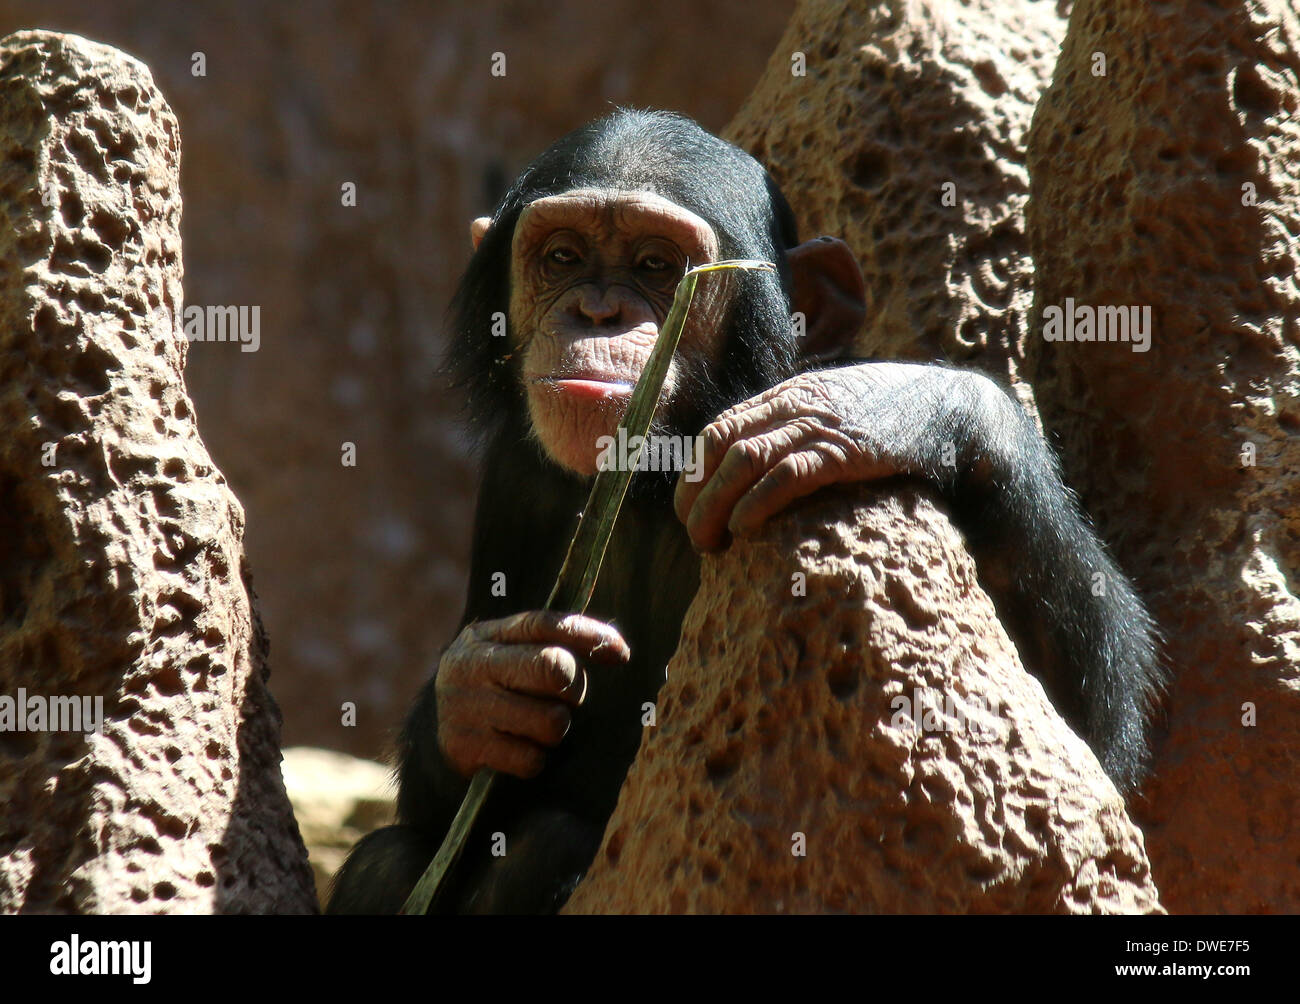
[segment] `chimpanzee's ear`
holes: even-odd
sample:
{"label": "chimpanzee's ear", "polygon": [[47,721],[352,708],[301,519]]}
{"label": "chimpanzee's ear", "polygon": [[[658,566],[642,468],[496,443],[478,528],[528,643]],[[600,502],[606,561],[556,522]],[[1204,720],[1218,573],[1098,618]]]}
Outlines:
{"label": "chimpanzee's ear", "polygon": [[847,244],[835,238],[823,236],[789,249],[786,253],[791,272],[791,310],[804,313],[806,328],[799,345],[801,361],[806,365],[838,358],[849,350],[865,319],[866,314],[865,287],[860,267]]}
{"label": "chimpanzee's ear", "polygon": [[492,218],[487,216],[474,219],[470,225],[470,231],[473,248],[476,251],[487,232],[492,222]]}

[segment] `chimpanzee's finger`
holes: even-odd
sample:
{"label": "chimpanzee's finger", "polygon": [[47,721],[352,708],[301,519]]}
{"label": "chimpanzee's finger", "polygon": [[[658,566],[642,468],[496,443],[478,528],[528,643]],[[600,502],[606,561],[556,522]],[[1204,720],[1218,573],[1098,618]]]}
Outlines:
{"label": "chimpanzee's finger", "polygon": [[479,695],[483,710],[479,719],[484,725],[503,733],[547,747],[557,746],[567,733],[571,723],[570,709],[563,703],[494,688]]}
{"label": "chimpanzee's finger", "polygon": [[481,766],[524,779],[534,778],[544,768],[546,758],[544,749],[536,744],[509,734],[498,733],[485,743],[482,751]]}
{"label": "chimpanzee's finger", "polygon": [[488,650],[479,656],[486,665],[488,676],[495,684],[506,690],[535,697],[558,699],[575,707],[581,704],[587,690],[587,676],[579,662],[568,649],[556,645],[547,646],[527,644],[499,645],[487,641]]}
{"label": "chimpanzee's finger", "polygon": [[731,413],[734,409],[730,409],[709,424],[700,434],[701,447],[697,477],[693,480],[687,480],[684,472],[679,476],[674,493],[674,510],[679,520],[685,525],[700,494],[710,481],[733,443],[740,435],[740,426],[733,421]]}
{"label": "chimpanzee's finger", "polygon": [[693,545],[701,551],[715,550],[725,545],[727,524],[735,504],[779,459],[785,449],[777,439],[772,437],[758,437],[739,440],[732,444],[726,455],[695,500],[686,519],[686,527]]}
{"label": "chimpanzee's finger", "polygon": [[877,461],[869,461],[856,454],[847,459],[841,446],[825,440],[816,440],[811,444],[782,458],[735,505],[728,523],[728,530],[735,536],[745,536],[754,533],[770,518],[784,510],[793,502],[831,484],[842,482],[869,481],[892,476],[899,472],[890,465]]}
{"label": "chimpanzee's finger", "polygon": [[783,384],[724,411],[701,432],[703,444],[699,467],[693,480],[687,480],[684,473],[678,480],[674,496],[674,509],[680,521],[687,523],[699,497],[713,477],[733,446],[739,441],[764,435],[800,416],[798,389]]}
{"label": "chimpanzee's finger", "polygon": [[584,615],[551,611],[529,611],[505,618],[479,622],[471,626],[476,640],[509,644],[529,643],[559,645],[581,658],[607,663],[626,662],[630,657],[630,649],[620,633],[613,625]]}
{"label": "chimpanzee's finger", "polygon": [[[745,467],[741,461],[728,458],[719,468],[711,482],[699,496],[688,518],[687,527],[693,541],[702,551],[725,544],[725,528],[729,525],[734,507],[746,493],[786,456],[801,449],[827,433],[817,422],[800,419],[789,420],[782,418],[762,432],[750,436],[744,441],[743,454],[755,459],[753,467]],[[736,479],[728,484],[727,479],[732,477]]]}
{"label": "chimpanzee's finger", "polygon": [[475,699],[469,702],[468,707],[475,710],[473,716],[442,723],[439,730],[438,741],[444,757],[462,777],[471,778],[478,769],[485,767],[520,777],[531,777],[540,772],[545,762],[545,749],[536,743],[495,729],[484,722],[483,716],[487,701]]}

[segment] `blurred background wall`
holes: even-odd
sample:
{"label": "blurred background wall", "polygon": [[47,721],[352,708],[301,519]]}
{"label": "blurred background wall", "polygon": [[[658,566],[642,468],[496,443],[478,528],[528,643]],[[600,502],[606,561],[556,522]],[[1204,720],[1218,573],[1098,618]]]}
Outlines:
{"label": "blurred background wall", "polygon": [[[186,304],[260,306],[260,349],[246,354],[237,343],[192,343],[186,377],[205,442],[246,508],[248,552],[271,646],[272,690],[284,711],[284,743],[325,746],[369,757],[384,755],[413,695],[457,625],[463,602],[476,470],[456,423],[457,405],[438,374],[444,310],[469,253],[468,220],[488,211],[517,171],[552,140],[616,103],[680,110],[716,132],[728,121],[757,80],[793,8],[782,0],[667,0],[649,5],[629,0],[419,2],[173,3],[166,0],[0,0],[0,34],[35,27],[75,32],[120,48],[146,62],[181,122]],[[355,728],[340,723],[344,701],[358,705]],[[357,466],[340,464],[344,442],[356,443]],[[356,183],[356,206],[341,204],[345,182]],[[505,77],[490,73],[496,52],[506,54]],[[205,75],[196,77],[194,53],[203,53]]]}

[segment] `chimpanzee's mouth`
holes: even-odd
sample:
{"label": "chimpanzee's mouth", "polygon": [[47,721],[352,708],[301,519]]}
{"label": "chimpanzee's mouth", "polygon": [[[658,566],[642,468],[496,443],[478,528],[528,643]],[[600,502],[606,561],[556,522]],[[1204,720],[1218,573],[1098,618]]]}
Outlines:
{"label": "chimpanzee's mouth", "polygon": [[599,399],[630,396],[634,384],[597,375],[574,375],[537,377],[533,378],[534,383],[542,384],[561,392],[579,397]]}

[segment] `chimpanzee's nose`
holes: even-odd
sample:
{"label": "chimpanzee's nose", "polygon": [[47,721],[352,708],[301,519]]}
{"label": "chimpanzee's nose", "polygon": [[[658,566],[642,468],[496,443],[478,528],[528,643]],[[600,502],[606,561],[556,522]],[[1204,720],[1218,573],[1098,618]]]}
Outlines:
{"label": "chimpanzee's nose", "polygon": [[581,315],[596,325],[602,325],[618,318],[622,310],[621,298],[618,289],[590,284],[581,291],[577,306]]}

